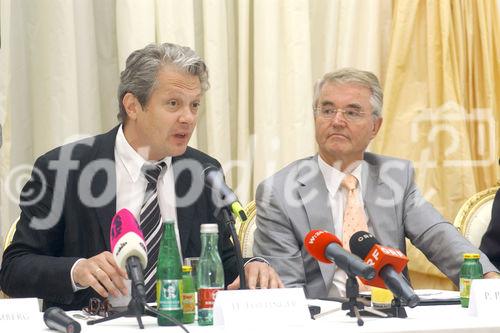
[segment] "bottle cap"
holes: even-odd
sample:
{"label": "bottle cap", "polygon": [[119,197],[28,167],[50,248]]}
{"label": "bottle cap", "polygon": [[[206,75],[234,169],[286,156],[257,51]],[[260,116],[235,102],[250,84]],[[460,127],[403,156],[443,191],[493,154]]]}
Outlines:
{"label": "bottle cap", "polygon": [[218,233],[218,225],[215,223],[209,223],[205,224],[201,224],[201,227],[200,232],[203,233]]}
{"label": "bottle cap", "polygon": [[192,271],[192,267],[191,266],[187,266],[183,265],[182,268],[182,272],[184,273],[188,273]]}
{"label": "bottle cap", "polygon": [[173,224],[175,223],[174,219],[170,218],[165,218],[163,221],[163,223]]}
{"label": "bottle cap", "polygon": [[478,259],[480,258],[480,254],[474,253],[464,253],[463,257],[465,258],[463,259]]}

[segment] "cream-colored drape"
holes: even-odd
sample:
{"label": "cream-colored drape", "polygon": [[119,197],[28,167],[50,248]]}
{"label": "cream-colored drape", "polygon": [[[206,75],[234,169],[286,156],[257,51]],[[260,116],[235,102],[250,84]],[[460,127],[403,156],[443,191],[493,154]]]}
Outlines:
{"label": "cream-colored drape", "polygon": [[[384,90],[384,124],[372,147],[375,151],[412,160],[417,170],[417,182],[425,195],[448,220],[452,221],[461,204],[471,195],[495,184],[500,178],[498,163],[500,142],[500,128],[498,122],[500,115],[500,17],[495,0],[473,1],[451,1],[399,0],[394,2],[392,37]],[[410,262],[410,269],[442,276],[437,270],[426,266],[424,258]],[[416,258],[416,251],[411,249],[412,258]]]}
{"label": "cream-colored drape", "polygon": [[[413,159],[417,168],[417,181],[425,195],[450,219],[467,196],[489,185],[500,176],[490,154],[498,156],[499,127],[491,118],[483,125],[471,118],[479,108],[498,119],[499,92],[498,83],[499,60],[498,11],[493,0],[464,1],[448,0],[437,1],[293,0],[102,0],[98,1],[60,0],[0,0],[1,39],[0,58],[0,123],[3,127],[4,143],[0,150],[0,233],[3,239],[8,226],[18,213],[16,203],[22,174],[28,174],[35,158],[50,149],[80,136],[100,133],[115,125],[117,109],[116,92],[120,73],[130,52],[151,42],[172,42],[190,46],[205,58],[210,69],[211,88],[207,93],[197,129],[191,143],[219,159],[223,164],[229,181],[243,202],[252,200],[256,184],[289,162],[315,152],[311,104],[313,84],[324,72],[347,66],[370,70],[379,76],[385,89],[384,124],[378,138],[371,147],[371,151]],[[458,160],[483,162],[479,165],[455,166]],[[492,131],[496,147],[489,146]],[[451,144],[455,138],[459,139],[459,146]]]}
{"label": "cream-colored drape", "polygon": [[256,186],[260,181],[294,159],[315,153],[311,106],[312,84],[324,72],[343,66],[354,66],[371,70],[383,77],[391,18],[391,1],[365,3],[360,0],[353,1],[303,0],[290,1],[272,0],[198,0],[188,1],[166,0],[111,0],[93,1],[42,0],[34,2],[27,0],[2,0],[2,78],[0,122],[4,125],[4,145],[2,149],[2,184],[0,234],[4,235],[8,226],[18,213],[16,203],[21,179],[11,171],[17,168],[26,177],[35,158],[50,149],[80,136],[91,135],[107,130],[116,124],[117,103],[115,95],[120,73],[130,52],[149,43],[167,41],[190,46],[203,56],[209,66],[211,87],[205,98],[203,112],[191,144],[218,158],[223,164],[230,183],[236,190],[242,202],[251,201]]}

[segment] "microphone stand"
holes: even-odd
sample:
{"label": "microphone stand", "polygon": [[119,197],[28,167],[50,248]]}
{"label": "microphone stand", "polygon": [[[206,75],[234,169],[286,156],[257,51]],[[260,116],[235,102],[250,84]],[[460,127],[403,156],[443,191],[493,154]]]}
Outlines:
{"label": "microphone stand", "polygon": [[407,318],[407,314],[405,310],[399,297],[395,297],[392,301],[391,304],[391,308],[386,310],[385,312],[397,318]]}
{"label": "microphone stand", "polygon": [[349,274],[346,283],[346,293],[347,301],[343,302],[341,306],[341,310],[348,310],[350,311],[346,314],[352,317],[356,316],[358,326],[363,326],[364,322],[361,317],[359,311],[364,309],[364,304],[358,301],[357,298],[359,295],[359,285],[357,281],[356,276]]}
{"label": "microphone stand", "polygon": [[133,316],[137,318],[138,324],[140,329],[144,329],[141,316],[144,314],[144,304],[139,298],[137,294],[136,286],[132,283],[131,298],[126,311],[116,313],[104,318],[93,320],[87,322],[88,325],[92,325],[112,320],[123,317],[129,317]]}
{"label": "microphone stand", "polygon": [[[86,325],[92,325],[112,320],[123,317],[136,317],[140,329],[145,329],[142,321],[142,315],[148,315],[154,317],[160,316],[166,318],[177,326],[181,327],[186,333],[190,333],[189,332],[182,323],[177,320],[169,315],[161,313],[152,307],[148,305],[145,301],[140,299],[137,294],[136,286],[132,283],[131,298],[126,311],[116,313],[106,317],[94,320],[88,321]],[[145,306],[148,309],[145,312]]]}
{"label": "microphone stand", "polygon": [[371,309],[377,311],[375,312],[370,311],[368,307],[364,310],[372,313],[364,313],[364,315],[369,316],[378,315],[376,316],[381,316],[380,313],[384,314],[386,315],[382,317],[393,318],[407,318],[407,314],[405,310],[404,306],[400,299],[400,298],[396,297],[392,300],[390,308],[373,308]]}
{"label": "microphone stand", "polygon": [[236,232],[235,225],[235,221],[231,212],[229,208],[226,206],[221,209],[222,213],[223,222],[229,227],[232,239],[233,239],[234,246],[240,280],[240,290],[246,289],[246,281],[245,276],[243,259],[239,239]]}
{"label": "microphone stand", "polygon": [[369,306],[365,306],[360,300],[359,295],[359,285],[355,275],[350,275],[349,273],[346,283],[346,294],[347,300],[342,303],[341,309],[350,311],[346,314],[352,317],[356,317],[358,326],[363,326],[364,322],[361,317],[361,313],[367,316],[376,316],[384,318],[390,317],[387,313]]}

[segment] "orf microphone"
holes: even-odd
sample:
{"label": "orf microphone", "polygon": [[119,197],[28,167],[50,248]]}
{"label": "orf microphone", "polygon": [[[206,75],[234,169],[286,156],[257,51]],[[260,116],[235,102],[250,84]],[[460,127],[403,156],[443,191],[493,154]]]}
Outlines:
{"label": "orf microphone", "polygon": [[79,323],[67,315],[61,308],[57,307],[51,307],[46,310],[43,317],[46,325],[51,329],[56,330],[60,332],[67,333],[78,333],[81,331],[81,327]]}
{"label": "orf microphone", "polygon": [[247,217],[245,212],[235,193],[228,187],[224,180],[224,175],[219,169],[212,165],[209,165],[204,168],[203,172],[205,183],[208,187],[212,189],[213,193],[216,197],[218,206],[219,205],[223,207],[228,206],[235,215],[239,216],[242,221],[246,221]]}
{"label": "orf microphone", "polygon": [[130,211],[124,208],[117,212],[112,221],[110,232],[110,241],[111,249],[118,266],[127,271],[128,275],[137,291],[137,296],[140,300],[145,302],[146,298],[146,294],[144,282],[144,274],[143,272],[147,265],[147,250],[142,232],[135,218]]}
{"label": "orf microphone", "polygon": [[335,262],[335,264],[349,275],[359,276],[369,280],[376,276],[374,268],[364,263],[361,259],[345,250],[340,241],[335,235],[322,230],[312,230],[305,236],[304,243],[307,250],[314,258],[322,262],[327,263]]}
{"label": "orf microphone", "polygon": [[366,263],[373,266],[377,273],[376,277],[369,281],[361,280],[367,285],[388,289],[396,296],[404,300],[408,306],[412,308],[418,305],[420,300],[403,276],[400,274],[409,260],[400,250],[380,245],[373,235],[364,231],[354,233],[350,240],[350,248],[353,253],[364,259]]}

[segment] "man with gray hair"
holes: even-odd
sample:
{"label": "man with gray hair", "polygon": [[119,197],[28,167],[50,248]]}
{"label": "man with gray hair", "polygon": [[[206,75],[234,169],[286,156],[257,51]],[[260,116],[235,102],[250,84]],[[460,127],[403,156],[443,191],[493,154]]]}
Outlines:
{"label": "man with gray hair", "polygon": [[[405,251],[405,236],[409,239],[457,285],[464,252],[481,253],[473,246],[421,196],[414,182],[414,170],[409,161],[368,153],[365,149],[381,128],[383,93],[377,78],[373,73],[350,68],[346,68],[325,75],[315,86],[313,104],[315,128],[315,136],[319,150],[317,155],[295,161],[258,185],[256,196],[257,215],[253,249],[255,255],[265,257],[276,270],[287,287],[304,287],[309,298],[345,296],[346,273],[335,265],[318,262],[306,250],[303,239],[309,231],[316,229],[325,230],[337,236],[348,251],[350,238],[357,231],[371,232],[382,245]],[[480,260],[486,277],[496,277],[495,268],[483,253]]]}
{"label": "man with gray hair", "polygon": [[[220,210],[211,193],[204,185],[202,171],[206,164],[221,168],[219,161],[187,145],[196,125],[202,96],[209,86],[207,66],[191,48],[166,43],[149,45],[132,53],[127,59],[118,90],[119,118],[121,124],[106,133],[54,149],[37,159],[31,178],[23,188],[20,204],[21,213],[12,244],[5,250],[0,277],[0,288],[8,295],[14,297],[37,297],[44,300],[44,307],[59,306],[66,310],[78,310],[88,305],[90,299],[125,295],[129,293],[125,284],[126,272],[118,266],[110,250],[110,225],[115,212],[127,208],[141,225],[148,252],[148,263],[144,273],[148,302],[155,301],[156,266],[161,236],[161,220],[173,218],[176,222],[176,234],[182,257],[199,257],[201,251],[200,228],[201,223],[219,223],[219,249],[224,268],[226,285],[230,288],[239,288],[237,262],[227,228],[219,219]],[[249,288],[281,287],[282,283],[275,272],[266,262],[248,260],[245,270]]]}

